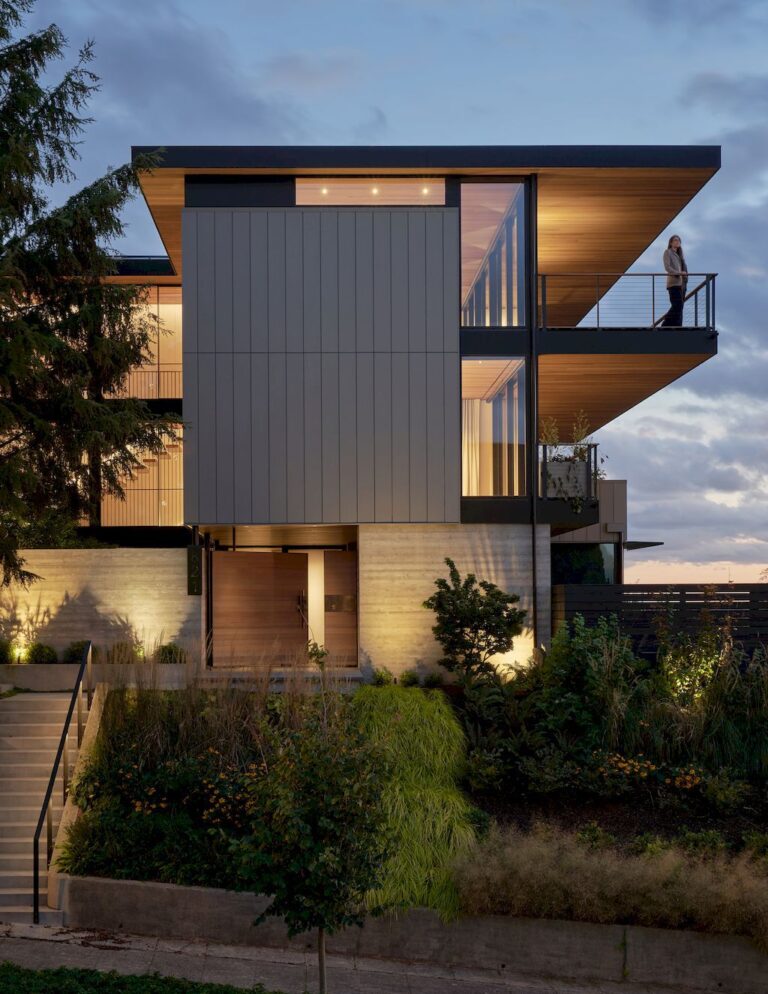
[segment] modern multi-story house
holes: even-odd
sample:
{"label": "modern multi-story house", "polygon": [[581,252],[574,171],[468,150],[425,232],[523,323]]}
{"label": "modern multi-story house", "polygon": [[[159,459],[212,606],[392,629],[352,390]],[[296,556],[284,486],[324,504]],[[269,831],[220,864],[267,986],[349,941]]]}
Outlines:
{"label": "modern multi-story house", "polygon": [[146,283],[162,328],[153,364],[132,373],[128,390],[178,412],[181,428],[163,456],[145,458],[123,501],[104,499],[101,524],[118,545],[191,545],[189,586],[209,660],[215,667],[262,657],[276,663],[304,650],[309,637],[326,646],[335,664],[385,666],[396,672],[436,658],[429,614],[421,607],[449,555],[460,566],[520,594],[531,625],[515,651],[523,659],[550,635],[551,549],[560,570],[579,570],[575,549],[607,564],[606,578],[619,581],[627,526],[616,509],[626,497],[621,484],[600,483],[596,448],[571,435],[574,419],[596,430],[717,353],[714,275],[690,275],[682,328],[661,327],[668,303],[664,273],[635,273],[631,266],[720,167],[719,147],[183,147],[168,147],[141,186],[168,258],[124,258],[119,280]]}

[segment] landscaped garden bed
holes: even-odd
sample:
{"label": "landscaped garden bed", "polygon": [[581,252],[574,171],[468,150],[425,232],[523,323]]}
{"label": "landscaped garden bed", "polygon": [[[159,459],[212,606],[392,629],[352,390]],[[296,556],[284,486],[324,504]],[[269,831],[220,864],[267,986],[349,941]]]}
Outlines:
{"label": "landscaped garden bed", "polygon": [[[284,806],[300,801],[302,830],[318,845],[321,821],[335,818],[344,831],[343,810],[358,769],[371,813],[368,842],[358,855],[370,871],[360,909],[434,908],[447,921],[459,915],[501,915],[690,929],[748,936],[768,950],[768,663],[762,653],[747,659],[725,632],[706,625],[696,637],[668,636],[657,661],[641,660],[611,618],[590,629],[578,622],[558,634],[549,653],[521,671],[503,675],[488,661],[494,650],[510,645],[523,620],[513,598],[457,578],[442,587],[435,633],[446,649],[444,666],[455,678],[449,689],[427,689],[380,683],[349,696],[332,691],[324,679],[320,694],[292,688],[277,696],[262,691],[121,689],[110,693],[96,750],[74,790],[83,814],[70,833],[60,866],[67,873],[272,893],[275,883],[268,831]],[[330,712],[338,739],[332,749],[321,736],[330,764],[323,768],[312,737]],[[451,624],[450,613],[479,611],[485,627]],[[333,778],[337,752],[340,766],[351,771],[346,787]],[[309,802],[327,813],[315,824]]]}

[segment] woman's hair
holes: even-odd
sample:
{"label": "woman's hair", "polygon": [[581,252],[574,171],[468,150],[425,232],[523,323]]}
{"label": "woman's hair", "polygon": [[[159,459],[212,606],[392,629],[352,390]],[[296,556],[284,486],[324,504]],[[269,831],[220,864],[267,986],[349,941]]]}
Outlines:
{"label": "woman's hair", "polygon": [[682,240],[681,240],[680,236],[674,234],[669,238],[668,245],[668,249],[672,249],[672,242],[676,239],[680,240],[680,244],[677,249],[674,249],[681,258],[683,258]]}

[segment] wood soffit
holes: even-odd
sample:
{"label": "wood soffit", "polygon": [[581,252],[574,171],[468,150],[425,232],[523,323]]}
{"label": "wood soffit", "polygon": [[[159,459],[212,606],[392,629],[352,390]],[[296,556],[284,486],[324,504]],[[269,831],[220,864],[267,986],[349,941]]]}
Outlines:
{"label": "wood soffit", "polygon": [[711,354],[594,354],[590,355],[544,354],[539,357],[539,416],[556,418],[562,438],[569,438],[575,413],[585,411],[592,432],[597,430],[707,360]]}
{"label": "wood soffit", "polygon": [[[539,270],[544,273],[615,272],[627,269],[713,175],[717,167],[545,167],[534,170],[538,178],[538,224]],[[176,281],[182,277],[181,216],[184,203],[184,178],[188,175],[289,175],[302,176],[319,175],[318,169],[159,168],[141,177],[141,189],[177,275]],[[514,173],[508,168],[409,168],[383,168],[375,170],[377,175],[456,175],[476,177],[523,176],[534,171],[517,169]],[[361,174],[360,168],[322,170],[321,176]]]}

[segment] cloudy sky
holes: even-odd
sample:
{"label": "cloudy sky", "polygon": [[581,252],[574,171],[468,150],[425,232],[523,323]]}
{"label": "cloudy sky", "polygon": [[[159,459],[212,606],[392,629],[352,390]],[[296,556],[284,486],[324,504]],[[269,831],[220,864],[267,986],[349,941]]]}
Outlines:
{"label": "cloudy sky", "polygon": [[[537,0],[161,0],[39,0],[32,24],[57,21],[74,47],[93,37],[102,89],[90,106],[94,121],[83,144],[79,179],[86,180],[128,157],[131,144],[611,144],[717,143],[723,146],[723,169],[672,225],[683,235],[691,271],[716,271],[720,355],[598,433],[610,476],[630,480],[630,538],[665,540],[653,560],[631,554],[628,579],[754,580],[768,564],[768,16],[766,0]],[[162,252],[145,207],[137,202],[127,218],[130,224],[124,252]],[[638,262],[637,269],[657,269],[666,234]]]}

